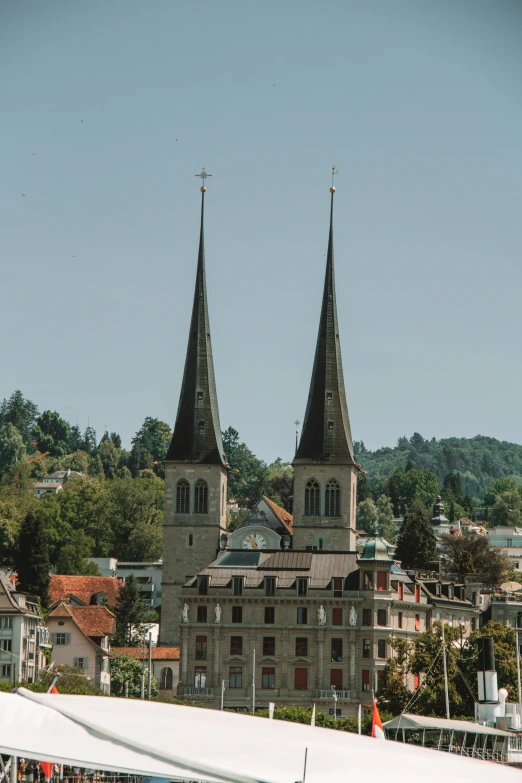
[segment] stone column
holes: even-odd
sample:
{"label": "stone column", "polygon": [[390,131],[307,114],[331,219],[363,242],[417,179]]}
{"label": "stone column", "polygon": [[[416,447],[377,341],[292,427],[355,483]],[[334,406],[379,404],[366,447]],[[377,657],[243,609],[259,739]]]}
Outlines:
{"label": "stone column", "polygon": [[324,689],[324,628],[318,628],[317,633],[317,687],[319,690]]}

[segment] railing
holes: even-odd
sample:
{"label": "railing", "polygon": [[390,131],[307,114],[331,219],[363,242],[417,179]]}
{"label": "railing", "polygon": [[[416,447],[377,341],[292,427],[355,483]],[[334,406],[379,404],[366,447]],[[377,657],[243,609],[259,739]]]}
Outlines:
{"label": "railing", "polygon": [[214,687],[197,687],[183,686],[183,696],[210,697],[214,696]]}
{"label": "railing", "polygon": [[331,689],[325,690],[322,689],[318,691],[319,699],[327,701],[334,701],[334,697],[338,700],[351,700],[355,699],[355,690],[347,690],[337,689],[333,692]]}

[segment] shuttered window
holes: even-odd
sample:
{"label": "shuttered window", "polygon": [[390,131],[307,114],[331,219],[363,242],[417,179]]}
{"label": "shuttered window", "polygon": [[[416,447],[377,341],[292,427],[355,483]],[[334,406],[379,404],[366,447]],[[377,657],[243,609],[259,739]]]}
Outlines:
{"label": "shuttered window", "polygon": [[342,690],[343,686],[342,684],[343,678],[343,669],[330,669],[330,686],[335,688],[337,690]]}
{"label": "shuttered window", "polygon": [[308,690],[308,668],[296,668],[294,676],[294,688],[297,690]]}

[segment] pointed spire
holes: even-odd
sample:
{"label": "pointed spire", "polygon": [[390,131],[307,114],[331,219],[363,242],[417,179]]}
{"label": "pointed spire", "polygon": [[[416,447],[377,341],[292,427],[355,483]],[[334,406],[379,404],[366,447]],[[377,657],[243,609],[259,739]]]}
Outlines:
{"label": "pointed spire", "polygon": [[226,465],[220,425],[210,334],[206,284],[204,242],[204,200],[206,188],[203,183],[202,190],[200,238],[194,298],[184,373],[173,437],[165,461],[174,461]]}
{"label": "pointed spire", "polygon": [[325,279],[319,329],[309,394],[302,432],[294,463],[329,462],[336,464],[355,464],[344,382],[338,325],[335,288],[333,238],[333,205],[335,189],[332,184],[329,236]]}

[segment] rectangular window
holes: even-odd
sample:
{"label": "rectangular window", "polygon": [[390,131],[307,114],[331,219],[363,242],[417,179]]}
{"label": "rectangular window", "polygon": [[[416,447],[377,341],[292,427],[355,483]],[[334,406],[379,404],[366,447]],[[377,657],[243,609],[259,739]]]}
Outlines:
{"label": "rectangular window", "polygon": [[344,582],[343,578],[333,578],[333,597],[338,598],[343,597],[343,582]]}
{"label": "rectangular window", "polygon": [[362,691],[365,692],[369,692],[370,688],[370,670],[368,669],[363,669],[362,672]]}
{"label": "rectangular window", "polygon": [[370,640],[368,639],[363,639],[362,652],[362,657],[365,658],[369,658],[371,657],[370,652]]}
{"label": "rectangular window", "polygon": [[9,639],[7,640],[3,640],[2,647],[3,647],[3,651],[10,652],[11,652],[12,648],[12,641],[13,640]]}
{"label": "rectangular window", "polygon": [[13,618],[11,617],[5,617],[4,620],[4,628],[8,629],[12,629],[13,627]]}
{"label": "rectangular window", "polygon": [[383,591],[387,589],[387,572],[383,571],[378,571],[377,574],[377,590],[379,591]]}
{"label": "rectangular window", "polygon": [[378,609],[377,612],[377,625],[380,626],[387,626],[387,610],[385,609]]}
{"label": "rectangular window", "polygon": [[343,650],[342,649],[343,645],[342,643],[342,639],[337,639],[335,638],[331,640],[331,662],[342,662],[342,654]]}
{"label": "rectangular window", "polygon": [[403,628],[403,612],[398,612],[398,628],[401,629]]}
{"label": "rectangular window", "polygon": [[78,668],[82,670],[84,670],[84,659],[85,658],[81,657],[77,659],[78,661]]}
{"label": "rectangular window", "polygon": [[397,591],[398,593],[398,598],[399,600],[403,600],[404,594],[404,586],[402,582],[399,582]]}
{"label": "rectangular window", "polygon": [[262,689],[275,689],[275,668],[262,668]]}
{"label": "rectangular window", "polygon": [[371,626],[372,624],[372,610],[370,609],[363,609],[363,614],[362,625],[365,626]]}
{"label": "rectangular window", "polygon": [[195,660],[207,660],[207,636],[196,636],[195,645]]}
{"label": "rectangular window", "polygon": [[451,627],[453,624],[453,616],[454,615],[450,614],[448,616],[448,623]]}
{"label": "rectangular window", "polygon": [[304,637],[296,637],[295,654],[297,656],[304,656],[304,657],[308,656],[308,638]]}
{"label": "rectangular window", "polygon": [[264,581],[265,591],[265,596],[274,596],[276,588],[276,581],[275,577],[265,577]]}
{"label": "rectangular window", "polygon": [[435,617],[436,621],[440,621],[441,619],[441,614],[440,612],[436,612]]}
{"label": "rectangular window", "polygon": [[420,585],[415,585],[415,602],[419,603],[420,601]]}
{"label": "rectangular window", "polygon": [[268,656],[275,656],[275,637],[263,637],[263,655]]}
{"label": "rectangular window", "polygon": [[297,624],[307,624],[307,608],[305,607],[298,607],[297,610]]}
{"label": "rectangular window", "polygon": [[308,690],[308,668],[296,668],[294,675],[294,686],[295,690]]}
{"label": "rectangular window", "polygon": [[196,666],[195,668],[195,672],[194,687],[199,688],[206,688],[206,674],[207,670],[206,667]]}
{"label": "rectangular window", "polygon": [[65,645],[66,643],[66,634],[64,633],[57,633],[56,636],[56,645]]}
{"label": "rectangular window", "polygon": [[11,665],[9,664],[3,664],[2,667],[2,678],[10,678],[11,674]]}
{"label": "rectangular window", "polygon": [[242,576],[234,576],[232,579],[232,589],[233,595],[238,596],[243,595],[243,588],[244,580]]}
{"label": "rectangular window", "polygon": [[242,648],[243,636],[231,636],[230,641],[230,655],[242,655]]}
{"label": "rectangular window", "polygon": [[336,690],[343,690],[343,669],[330,669],[330,687]]}
{"label": "rectangular window", "polygon": [[342,612],[343,612],[342,608],[333,608],[332,611],[332,625],[337,626],[342,626]]}
{"label": "rectangular window", "polygon": [[242,688],[242,667],[230,667],[229,672],[229,688],[232,689]]}
{"label": "rectangular window", "polygon": [[203,576],[199,578],[199,586],[198,584],[199,595],[206,595],[208,594],[208,590],[209,580],[208,576]]}
{"label": "rectangular window", "polygon": [[188,535],[188,546],[191,547],[193,546],[193,535],[192,533]]}
{"label": "rectangular window", "polygon": [[242,623],[242,606],[233,606],[232,609],[232,623]]}
{"label": "rectangular window", "polygon": [[384,639],[379,639],[377,642],[377,657],[381,659],[385,659],[386,657],[386,640]]}
{"label": "rectangular window", "polygon": [[369,590],[373,589],[373,573],[371,572],[364,572],[363,579],[363,589],[365,590]]}
{"label": "rectangular window", "polygon": [[205,606],[197,606],[197,622],[200,623],[206,623],[207,621],[207,607]]}
{"label": "rectangular window", "polygon": [[297,596],[308,596],[308,578],[302,578],[298,577],[296,581],[297,583]]}
{"label": "rectangular window", "polygon": [[420,682],[419,679],[419,674],[414,674],[413,679],[413,688],[415,692],[419,687]]}
{"label": "rectangular window", "polygon": [[476,629],[476,619],[477,618],[473,617],[471,619],[471,630],[473,633]]}
{"label": "rectangular window", "polygon": [[415,618],[415,630],[420,632],[421,628],[420,615],[416,613]]}
{"label": "rectangular window", "polygon": [[267,624],[275,624],[275,607],[265,607],[264,614],[264,623]]}

